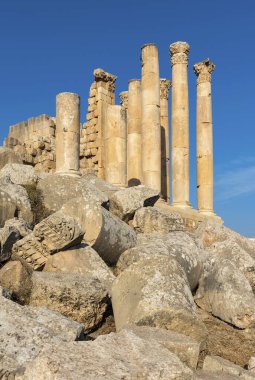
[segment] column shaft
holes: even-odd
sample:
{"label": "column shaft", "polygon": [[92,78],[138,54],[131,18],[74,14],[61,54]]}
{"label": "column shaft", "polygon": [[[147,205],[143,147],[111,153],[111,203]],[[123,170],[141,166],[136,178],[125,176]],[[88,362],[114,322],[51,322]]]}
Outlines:
{"label": "column shaft", "polygon": [[160,191],[161,189],[161,157],[160,124],[160,84],[159,73],[158,50],[154,44],[149,44],[142,47],[142,52],[141,56],[142,60],[142,73],[141,88],[142,110],[142,161],[143,183],[147,186]]}
{"label": "column shaft", "polygon": [[190,207],[189,198],[189,113],[188,90],[188,78],[187,69],[189,46],[186,42],[177,42],[169,46],[170,50],[172,65],[172,189],[173,205],[181,207]]}
{"label": "column shaft", "polygon": [[211,83],[211,74],[215,67],[208,59],[195,65],[194,66],[194,70],[197,76],[197,122],[196,129],[197,151],[197,187],[198,209],[203,214],[214,215],[213,207],[213,142],[212,119]]}
{"label": "column shaft", "polygon": [[79,95],[72,93],[65,92],[57,95],[56,102],[56,172],[59,174],[76,176],[80,176],[79,167],[80,139],[80,100]]}
{"label": "column shaft", "polygon": [[138,185],[142,183],[142,163],[141,140],[141,81],[137,79],[132,79],[134,80],[129,81],[128,94],[128,107],[127,124],[128,128],[127,145],[127,176],[128,186],[133,186]]}

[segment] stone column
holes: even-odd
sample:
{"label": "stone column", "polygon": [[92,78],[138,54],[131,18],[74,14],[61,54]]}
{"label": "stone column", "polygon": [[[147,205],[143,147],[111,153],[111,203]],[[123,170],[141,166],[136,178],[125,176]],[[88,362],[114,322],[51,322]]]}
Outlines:
{"label": "stone column", "polygon": [[110,183],[119,186],[126,186],[127,160],[127,146],[126,148],[127,140],[126,120],[125,111],[121,106],[117,105],[109,105],[107,108],[107,115],[106,122],[104,139],[105,159],[105,180]]}
{"label": "stone column", "polygon": [[170,44],[170,49],[172,68],[172,190],[173,206],[184,207],[190,207],[189,198],[189,115],[188,92],[188,76],[187,72],[188,56],[190,48],[186,42],[177,42],[171,45]]}
{"label": "stone column", "polygon": [[141,57],[142,65],[141,94],[142,108],[141,120],[142,132],[142,163],[143,181],[144,185],[160,191],[161,189],[161,157],[160,124],[160,86],[159,71],[158,50],[155,44],[147,44],[142,47]]}
{"label": "stone column", "polygon": [[64,175],[76,176],[80,176],[79,165],[80,139],[80,96],[74,93],[65,92],[57,95],[56,102],[56,173]]}
{"label": "stone column", "polygon": [[170,199],[170,169],[169,148],[169,129],[168,106],[168,96],[169,90],[171,86],[171,81],[166,79],[160,79],[160,113],[161,135],[161,191],[162,195],[168,203]]}
{"label": "stone column", "polygon": [[142,165],[141,142],[141,81],[138,79],[133,79],[129,81],[128,94],[129,103],[128,101],[127,127],[128,131],[127,140],[127,178],[128,186],[134,186],[138,185],[142,183]]}
{"label": "stone column", "polygon": [[198,208],[199,212],[208,215],[214,215],[213,206],[213,141],[212,118],[211,82],[211,73],[215,70],[215,65],[207,59],[194,65],[194,70],[197,77],[197,115],[196,130],[197,152],[197,188]]}

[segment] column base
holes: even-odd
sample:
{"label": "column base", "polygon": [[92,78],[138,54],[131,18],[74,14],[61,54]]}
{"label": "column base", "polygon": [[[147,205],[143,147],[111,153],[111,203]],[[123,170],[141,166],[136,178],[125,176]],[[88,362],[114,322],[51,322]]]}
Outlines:
{"label": "column base", "polygon": [[58,171],[54,173],[61,176],[67,176],[79,178],[82,176],[81,172],[77,171]]}
{"label": "column base", "polygon": [[217,215],[214,211],[215,210],[204,210],[202,209],[197,211],[202,215],[203,215],[208,218],[208,219],[216,222],[220,224],[224,224],[224,222],[221,218],[221,217]]}

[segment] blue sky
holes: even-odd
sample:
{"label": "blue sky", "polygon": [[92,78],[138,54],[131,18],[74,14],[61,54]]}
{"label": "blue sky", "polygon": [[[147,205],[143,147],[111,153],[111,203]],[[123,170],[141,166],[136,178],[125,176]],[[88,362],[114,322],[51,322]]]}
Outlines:
{"label": "blue sky", "polygon": [[212,2],[199,0],[99,0],[95,1],[81,0],[46,0],[42,1],[18,0],[0,0],[0,44],[1,48],[0,71],[0,138],[1,142],[8,132],[9,125],[43,113],[55,115],[55,95],[62,91],[78,92],[82,97],[82,122],[85,118],[89,86],[93,78],[93,68],[101,67],[118,76],[116,93],[126,90],[129,79],[140,76],[140,48],[144,43],[155,42],[159,49],[161,77],[171,78],[171,69],[168,48],[170,43],[180,40],[189,42],[191,48],[189,64],[191,174],[191,203],[196,208],[195,126],[196,80],[193,70],[193,64],[208,57],[217,65],[213,77],[213,111],[214,133],[215,175],[215,209],[224,220],[226,225],[247,236],[255,236],[255,48],[255,0],[216,0]]}

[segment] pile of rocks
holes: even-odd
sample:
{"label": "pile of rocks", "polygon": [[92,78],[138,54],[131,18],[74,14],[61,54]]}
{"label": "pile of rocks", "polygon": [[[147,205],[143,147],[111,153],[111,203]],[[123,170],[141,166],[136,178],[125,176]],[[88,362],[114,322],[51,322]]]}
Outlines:
{"label": "pile of rocks", "polygon": [[[181,216],[169,206],[158,207],[159,192],[141,185],[123,189],[111,185],[90,174],[77,178],[52,174],[36,174],[33,167],[7,160],[0,171],[0,264],[0,379],[214,379],[254,379],[255,375],[252,359],[255,354],[255,242],[219,224],[207,221],[195,223],[193,229],[189,228]],[[33,186],[40,195],[41,205],[49,214],[33,226],[33,202],[26,186]],[[215,336],[211,324],[221,323],[222,333],[229,332],[226,341],[221,345],[212,343]],[[240,352],[231,353],[235,344],[227,344],[239,338]]]}

